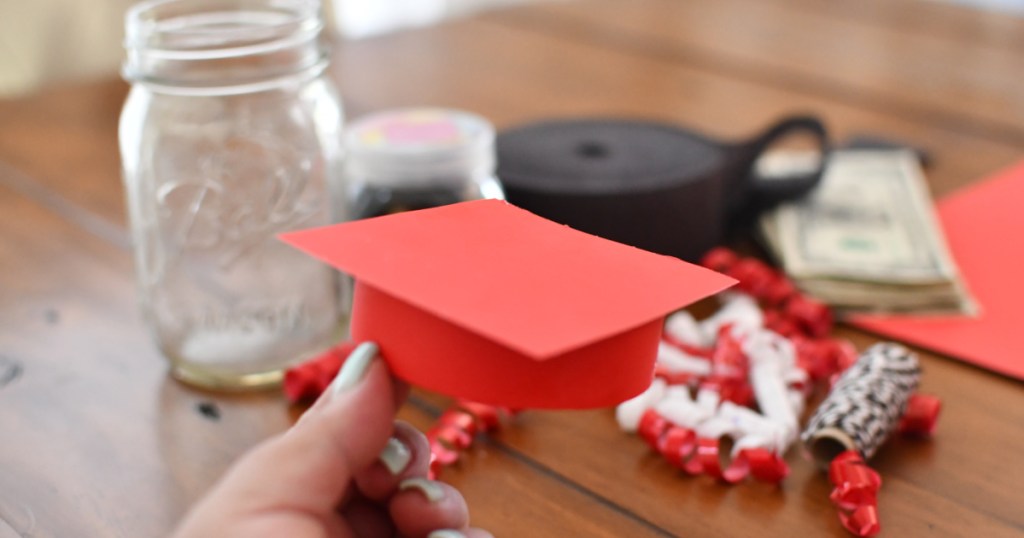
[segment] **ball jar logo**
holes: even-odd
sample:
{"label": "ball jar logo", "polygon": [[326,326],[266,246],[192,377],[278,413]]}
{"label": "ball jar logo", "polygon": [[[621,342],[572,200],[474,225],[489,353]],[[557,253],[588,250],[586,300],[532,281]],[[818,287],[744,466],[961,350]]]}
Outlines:
{"label": "ball jar logo", "polygon": [[231,137],[220,151],[206,151],[197,163],[197,177],[164,183],[157,192],[158,215],[163,236],[179,253],[186,250],[220,250],[216,257],[223,269],[231,266],[279,232],[297,228],[317,214],[322,201],[303,196],[309,184],[318,174],[312,173],[313,161],[281,140],[268,137]]}

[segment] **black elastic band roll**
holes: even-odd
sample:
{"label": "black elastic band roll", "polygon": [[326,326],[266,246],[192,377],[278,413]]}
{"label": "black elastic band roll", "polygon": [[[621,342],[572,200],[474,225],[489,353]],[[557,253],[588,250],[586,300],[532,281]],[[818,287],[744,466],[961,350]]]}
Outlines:
{"label": "black elastic band roll", "polygon": [[510,202],[545,217],[583,231],[652,251],[694,260],[721,240],[724,223],[722,198],[723,148],[716,143],[672,126],[621,120],[572,120],[539,123],[502,133],[498,138],[498,173]]}

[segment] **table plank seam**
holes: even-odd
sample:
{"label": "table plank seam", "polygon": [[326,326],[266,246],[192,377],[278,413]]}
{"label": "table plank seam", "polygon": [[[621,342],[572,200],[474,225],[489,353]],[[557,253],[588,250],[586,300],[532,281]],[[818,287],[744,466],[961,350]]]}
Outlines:
{"label": "table plank seam", "polygon": [[[1008,528],[1020,530],[1024,531],[1024,522],[1016,522],[1008,520],[1004,517],[991,511],[986,509],[985,506],[977,506],[973,503],[965,503],[963,498],[944,494],[931,489],[907,478],[890,474],[882,479],[885,480],[898,480],[906,487],[929,494],[934,495],[959,507],[985,517],[996,523],[1002,524]],[[881,495],[885,495],[884,483]]]}
{"label": "table plank seam", "polygon": [[[909,28],[904,25],[899,25],[899,20],[895,23],[888,17],[878,17],[870,10],[865,9],[857,3],[837,2],[800,2],[803,9],[814,9],[814,15],[856,24],[870,28],[882,28],[904,32],[911,29],[915,35],[937,40],[950,41],[947,35],[924,28]],[[974,15],[979,11],[984,11],[984,8],[972,7],[951,2],[939,5],[941,9],[958,11],[957,16]],[[983,46],[987,49],[998,50],[1011,49],[1024,43],[1018,36],[1010,36],[1018,39],[1009,45],[992,45],[986,42]],[[979,36],[979,32],[972,32],[967,35],[969,41],[975,41]],[[1005,16],[1004,13],[989,11],[984,16]],[[758,3],[764,0],[741,0],[747,3]]]}
{"label": "table plank seam", "polygon": [[[499,452],[508,457],[523,464],[536,472],[570,489],[575,491],[612,511],[638,523],[659,535],[675,538],[676,534],[646,519],[635,512],[587,488],[503,442],[498,438],[491,436],[484,436],[484,442]],[[442,410],[414,395],[409,395],[408,402],[412,405],[432,416],[437,417],[441,415]]]}
{"label": "table plank seam", "polygon": [[122,250],[129,251],[131,247],[131,241],[128,233],[124,228],[73,202],[61,194],[45,186],[33,178],[10,165],[0,161],[0,183],[14,191],[37,203],[73,225],[102,240]]}
{"label": "table plank seam", "polygon": [[1004,145],[1024,146],[1024,130],[1004,123],[967,116],[932,107],[918,105],[899,98],[886,96],[867,90],[849,90],[841,84],[806,76],[797,72],[779,67],[766,68],[760,65],[704,49],[666,44],[609,31],[601,31],[562,15],[549,13],[539,16],[531,12],[509,10],[500,13],[483,15],[480,20],[491,24],[550,37],[556,36],[573,40],[584,45],[675,65],[684,65],[710,73],[766,87],[789,91],[807,96],[830,100],[856,108],[892,116],[917,124]]}

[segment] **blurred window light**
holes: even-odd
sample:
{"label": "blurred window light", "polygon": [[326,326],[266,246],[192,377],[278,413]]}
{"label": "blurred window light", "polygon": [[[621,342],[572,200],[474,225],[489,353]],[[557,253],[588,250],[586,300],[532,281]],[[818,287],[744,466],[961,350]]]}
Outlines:
{"label": "blurred window light", "polygon": [[360,38],[384,33],[402,28],[429,25],[442,19],[446,15],[447,0],[333,0],[333,8],[335,27],[344,36],[350,38]]}
{"label": "blurred window light", "polygon": [[448,18],[466,15],[487,9],[525,3],[532,0],[323,0],[329,4],[324,7],[333,14],[333,23],[336,31],[346,38],[356,39],[390,32],[404,28],[427,26]]}
{"label": "blurred window light", "polygon": [[1024,16],[1024,0],[944,0],[950,3],[994,11],[1001,11],[1021,16]]}

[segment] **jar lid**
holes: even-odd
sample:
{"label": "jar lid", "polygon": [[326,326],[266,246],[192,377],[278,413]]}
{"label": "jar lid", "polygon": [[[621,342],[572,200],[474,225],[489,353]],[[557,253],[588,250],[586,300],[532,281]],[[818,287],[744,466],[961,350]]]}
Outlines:
{"label": "jar lid", "polygon": [[474,114],[458,110],[435,108],[407,108],[386,111],[363,117],[352,124],[346,135],[346,172],[351,177],[356,177],[369,183],[389,185],[408,184],[424,185],[463,184],[467,177],[493,176],[495,165],[494,128],[487,120]]}

